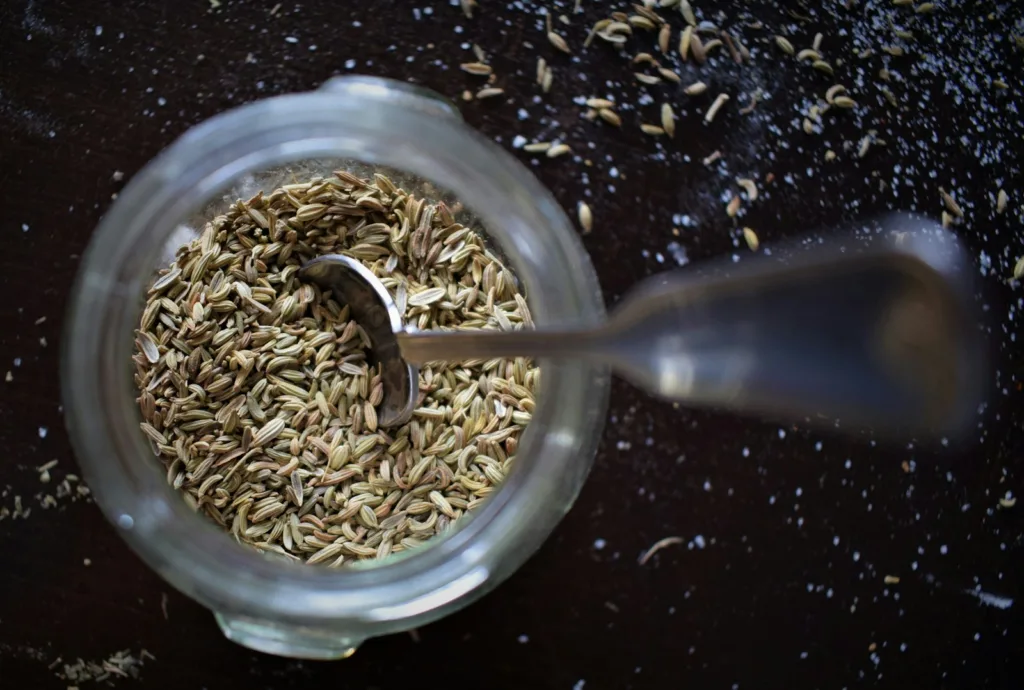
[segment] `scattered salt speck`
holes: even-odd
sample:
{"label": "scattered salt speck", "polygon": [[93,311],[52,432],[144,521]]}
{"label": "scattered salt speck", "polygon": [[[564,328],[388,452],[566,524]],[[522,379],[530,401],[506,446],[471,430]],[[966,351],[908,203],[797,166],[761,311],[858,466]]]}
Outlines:
{"label": "scattered salt speck", "polygon": [[38,431],[39,438],[43,439],[47,437],[48,431],[47,427],[40,427],[39,426]]}
{"label": "scattered salt speck", "polygon": [[99,25],[95,27],[95,35],[97,36],[101,36],[103,32],[103,26]]}
{"label": "scattered salt speck", "polygon": [[859,551],[855,551],[852,556],[853,560],[856,562],[860,560],[861,555]]}
{"label": "scattered salt speck", "polygon": [[703,483],[703,488],[706,492],[710,492],[712,490],[712,486],[710,482],[711,481],[705,480],[704,485]]}
{"label": "scattered salt speck", "polygon": [[778,431],[778,437],[783,440],[786,436],[786,432],[785,430],[780,428]]}
{"label": "scattered salt speck", "polygon": [[1011,598],[999,596],[979,590],[963,590],[967,594],[973,596],[979,599],[983,604],[1004,610],[1010,608],[1015,601]]}
{"label": "scattered salt speck", "polygon": [[22,363],[22,359],[20,357],[13,359],[13,363],[15,367],[20,367]]}
{"label": "scattered salt speck", "polygon": [[694,543],[698,549],[704,549],[706,545],[705,539],[702,535],[698,535],[693,539]]}
{"label": "scattered salt speck", "polygon": [[512,143],[513,148],[518,149],[525,145],[527,139],[521,135],[516,135],[513,140]]}
{"label": "scattered salt speck", "polygon": [[593,543],[593,547],[598,550],[604,549],[607,544],[606,540],[601,538],[597,538]]}
{"label": "scattered salt speck", "polygon": [[744,447],[741,452],[743,457],[746,458],[750,456],[750,451],[748,447]]}
{"label": "scattered salt speck", "polygon": [[574,690],[583,690],[583,689],[585,685],[585,681],[584,679],[580,679],[574,684],[573,689]]}
{"label": "scattered salt speck", "polygon": [[807,659],[808,657],[808,652],[804,651],[803,650],[800,654],[800,659]]}
{"label": "scattered salt speck", "polygon": [[165,98],[160,96],[157,100],[158,105],[163,106],[165,106],[167,102]]}
{"label": "scattered salt speck", "polygon": [[795,491],[796,498],[802,496],[802,487],[798,487]]}
{"label": "scattered salt speck", "polygon": [[944,545],[941,545],[939,550],[941,555],[945,555],[948,553],[948,549],[947,545],[943,544]]}
{"label": "scattered salt speck", "polygon": [[284,41],[291,44],[297,44],[299,41],[299,39],[295,37],[291,36],[284,37]]}
{"label": "scattered salt speck", "polygon": [[355,68],[357,63],[355,59],[349,59],[345,61],[345,67],[350,70]]}
{"label": "scattered salt speck", "polygon": [[29,224],[24,223],[20,226],[23,232],[28,232],[30,228]]}
{"label": "scattered salt speck", "polygon": [[517,640],[520,644],[524,644],[528,643],[529,639],[527,635],[523,634],[518,636]]}

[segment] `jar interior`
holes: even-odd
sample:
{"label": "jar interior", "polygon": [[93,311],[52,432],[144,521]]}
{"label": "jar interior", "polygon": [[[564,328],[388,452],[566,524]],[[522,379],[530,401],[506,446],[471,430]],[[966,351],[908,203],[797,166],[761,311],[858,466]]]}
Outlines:
{"label": "jar interior", "polygon": [[[305,183],[311,180],[333,178],[337,169],[372,181],[375,174],[385,175],[398,188],[430,203],[443,202],[451,211],[455,221],[479,235],[485,246],[511,273],[531,309],[535,305],[528,285],[519,280],[518,267],[511,261],[498,240],[488,232],[473,208],[466,206],[455,192],[417,175],[393,168],[350,159],[328,158],[304,158],[245,173],[212,191],[189,211],[182,214],[183,221],[174,224],[174,230],[166,239],[145,272],[147,289],[159,272],[173,263],[180,248],[199,238],[208,222],[232,209],[238,201],[251,199],[261,193],[266,196],[282,186]],[[423,546],[389,555],[385,558],[349,560],[341,568],[329,570],[344,578],[346,571],[386,568],[437,546],[443,541],[454,538],[469,526],[477,513],[491,503],[501,503],[501,493],[515,491],[520,473],[529,471],[530,459],[517,456],[511,471],[498,485],[495,493],[487,497],[483,505],[464,512],[445,532],[425,538]],[[291,568],[316,568],[270,551],[257,551],[250,546],[241,544],[227,531],[213,524],[212,520],[187,508],[182,494],[163,481],[163,490],[169,494],[168,503],[178,519],[186,521],[186,528],[214,532],[217,539],[225,542],[224,548],[240,549]],[[167,467],[151,452],[138,460],[163,479]],[[541,427],[540,421],[530,421],[523,430],[524,441]],[[144,292],[138,302],[138,310],[131,322],[136,328],[145,305]],[[543,419],[544,397],[538,396],[535,419]],[[138,396],[138,391],[132,387],[131,400]],[[136,408],[139,423],[144,420]]]}

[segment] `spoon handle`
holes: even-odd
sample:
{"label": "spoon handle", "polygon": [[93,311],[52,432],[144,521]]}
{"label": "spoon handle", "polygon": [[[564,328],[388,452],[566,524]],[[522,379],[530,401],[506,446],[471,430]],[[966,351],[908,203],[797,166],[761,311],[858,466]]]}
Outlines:
{"label": "spoon handle", "polygon": [[495,358],[524,357],[536,358],[547,357],[589,357],[595,359],[605,359],[602,352],[603,334],[601,330],[550,331],[532,330],[513,331],[403,331],[396,334],[402,357],[411,364],[420,365],[434,361],[454,361],[487,360]]}

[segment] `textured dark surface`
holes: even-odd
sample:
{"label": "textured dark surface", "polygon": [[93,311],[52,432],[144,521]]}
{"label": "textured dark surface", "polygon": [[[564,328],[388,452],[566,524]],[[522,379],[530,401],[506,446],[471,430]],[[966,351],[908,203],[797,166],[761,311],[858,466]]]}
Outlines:
{"label": "textured dark surface", "polygon": [[[702,16],[735,28],[755,54],[753,64],[737,67],[721,51],[698,75],[712,86],[703,100],[685,98],[676,87],[635,87],[627,58],[598,43],[571,62],[545,44],[539,5],[527,2],[501,10],[488,0],[472,21],[447,2],[283,2],[224,1],[215,11],[202,1],[5,0],[0,6],[0,183],[3,197],[0,329],[0,398],[0,506],[14,511],[16,495],[31,515],[0,521],[0,688],[65,688],[61,666],[78,658],[101,661],[120,649],[151,652],[137,679],[111,679],[118,688],[412,688],[424,683],[497,688],[1016,688],[1024,685],[1022,506],[1003,509],[998,500],[1021,491],[1023,427],[1018,283],[1006,280],[1021,249],[1021,54],[1009,34],[1024,34],[1020,7],[1010,3],[953,3],[959,9],[894,17],[918,36],[902,59],[879,56],[880,44],[890,41],[887,2],[809,4],[806,23],[754,3],[695,2]],[[967,217],[960,229],[983,275],[979,302],[987,309],[997,363],[992,400],[979,414],[979,430],[962,445],[890,445],[661,405],[617,383],[599,458],[576,506],[528,565],[484,600],[417,633],[369,641],[350,660],[324,665],[260,656],[224,640],[208,612],[168,587],[132,555],[90,501],[61,498],[48,510],[39,503],[75,465],[61,416],[57,362],[63,310],[80,252],[121,183],[188,127],[232,106],[265,96],[315,87],[331,75],[350,71],[411,79],[453,97],[481,82],[456,68],[473,57],[462,43],[477,42],[488,52],[507,98],[461,105],[469,123],[511,148],[516,137],[566,140],[578,155],[530,163],[567,209],[586,197],[597,219],[586,244],[611,303],[633,282],[677,260],[748,252],[723,207],[733,177],[757,177],[763,194],[740,218],[768,243],[872,212],[899,207],[940,215],[939,184],[955,190]],[[818,30],[838,75],[862,105],[853,113],[827,115],[820,135],[799,129],[812,92],[820,96],[832,81],[778,52],[770,35],[782,32],[804,48]],[[652,94],[640,115],[624,107],[622,131],[583,121],[574,97],[600,95],[625,103]],[[655,141],[638,132],[666,97],[681,116],[676,140]],[[612,10],[584,0],[584,14],[557,26],[578,50],[587,26]],[[556,66],[555,89],[542,100],[532,78],[538,53]],[[719,89],[734,97],[710,127],[700,118]],[[875,74],[886,64],[902,107],[888,107]],[[637,558],[651,543],[674,534],[683,538],[641,566]],[[768,96],[750,116],[737,112],[758,86]],[[855,156],[859,140],[872,128],[880,139],[865,158]],[[58,459],[51,484],[42,484],[34,467]],[[1005,215],[992,210],[1000,186],[1011,195]],[[709,169],[700,160],[717,148],[725,161]],[[629,50],[654,50],[654,38],[645,34]],[[826,147],[841,154],[832,164],[822,162]],[[698,72],[688,64],[680,69],[687,84]],[[870,46],[876,54],[858,60],[854,52]],[[669,12],[676,42],[681,17]],[[749,27],[755,15],[769,28]]]}

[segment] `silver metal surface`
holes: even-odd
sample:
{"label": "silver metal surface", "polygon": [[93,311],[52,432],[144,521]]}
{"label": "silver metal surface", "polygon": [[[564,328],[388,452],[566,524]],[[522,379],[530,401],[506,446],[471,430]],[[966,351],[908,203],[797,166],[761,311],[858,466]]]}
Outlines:
{"label": "silver metal surface", "polygon": [[849,237],[797,245],[793,251],[749,258],[716,271],[667,271],[642,282],[623,298],[606,323],[597,329],[552,331],[409,332],[403,329],[395,304],[379,281],[358,263],[340,256],[321,257],[303,267],[304,276],[335,288],[338,300],[349,304],[370,334],[387,375],[385,402],[389,424],[408,418],[415,403],[415,364],[510,356],[589,358],[606,362],[631,382],[662,398],[789,419],[827,420],[837,425],[901,431],[954,433],[968,423],[980,398],[985,362],[970,303],[972,294],[963,256],[954,236],[928,221],[897,214],[883,221],[884,238],[871,242]]}
{"label": "silver metal surface", "polygon": [[385,427],[400,425],[410,420],[416,405],[418,394],[418,367],[403,361],[395,335],[403,329],[403,322],[397,307],[381,282],[359,261],[343,255],[332,254],[318,257],[306,263],[299,272],[301,278],[318,284],[322,289],[331,290],[339,304],[348,304],[357,323],[363,327],[370,339],[376,361],[381,365],[384,396],[378,412],[378,423]]}

